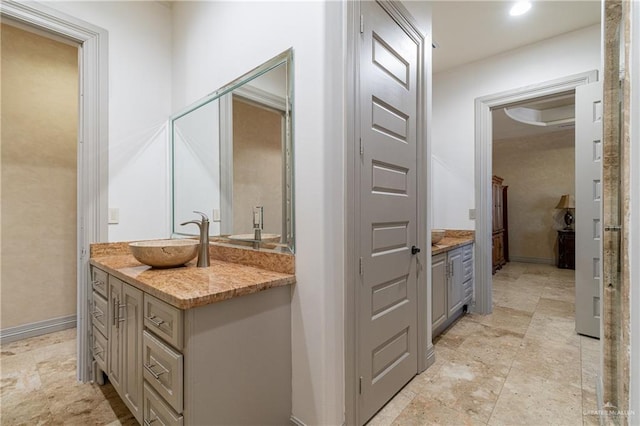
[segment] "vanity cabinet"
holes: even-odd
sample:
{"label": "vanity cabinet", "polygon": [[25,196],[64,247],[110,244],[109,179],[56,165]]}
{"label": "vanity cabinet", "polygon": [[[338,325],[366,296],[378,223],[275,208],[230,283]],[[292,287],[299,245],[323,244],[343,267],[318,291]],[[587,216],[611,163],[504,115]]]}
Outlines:
{"label": "vanity cabinet", "polygon": [[465,305],[471,302],[473,293],[473,244],[468,244],[437,255],[432,256],[432,329],[434,337],[445,329],[463,313]]}
{"label": "vanity cabinet", "polygon": [[94,350],[93,355],[122,399],[140,424],[149,425],[260,424],[288,424],[291,412],[291,288],[287,286],[276,287],[243,296],[186,309],[180,309],[113,276],[104,274],[107,312],[106,337],[94,326],[94,348],[106,347],[104,351]]}
{"label": "vanity cabinet", "polygon": [[142,313],[143,303],[143,292],[113,276],[109,275],[108,280],[109,308],[109,332],[107,373],[111,383],[139,423],[142,422],[142,341],[143,319]]}
{"label": "vanity cabinet", "polygon": [[492,178],[492,253],[492,273],[494,273],[507,263],[508,256],[508,227],[507,206],[506,202],[507,198],[507,191],[508,187],[503,185],[503,178],[494,175]]}

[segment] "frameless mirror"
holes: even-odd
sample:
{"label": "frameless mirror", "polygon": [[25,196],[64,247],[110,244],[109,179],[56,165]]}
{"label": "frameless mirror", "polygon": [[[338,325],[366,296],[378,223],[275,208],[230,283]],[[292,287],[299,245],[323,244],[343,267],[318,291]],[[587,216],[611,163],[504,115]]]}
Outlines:
{"label": "frameless mirror", "polygon": [[215,240],[248,246],[294,252],[292,113],[292,72],[293,62],[291,48],[222,88],[191,105],[171,118],[172,149],[172,216],[173,234],[177,236],[196,236],[197,228],[191,225],[181,226],[184,222],[194,219],[194,211],[204,212],[210,219],[210,236]]}

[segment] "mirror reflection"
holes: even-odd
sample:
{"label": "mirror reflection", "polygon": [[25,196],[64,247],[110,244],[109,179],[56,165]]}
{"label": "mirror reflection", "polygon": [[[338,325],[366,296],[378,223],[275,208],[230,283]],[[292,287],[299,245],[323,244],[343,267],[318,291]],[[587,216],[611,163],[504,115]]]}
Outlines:
{"label": "mirror reflection", "polygon": [[194,218],[194,211],[205,212],[211,221],[209,235],[225,242],[259,248],[275,249],[294,252],[291,117],[291,91],[292,51],[288,50],[237,80],[194,104],[172,118],[173,174],[173,234],[184,236],[194,235],[194,229],[179,224]]}

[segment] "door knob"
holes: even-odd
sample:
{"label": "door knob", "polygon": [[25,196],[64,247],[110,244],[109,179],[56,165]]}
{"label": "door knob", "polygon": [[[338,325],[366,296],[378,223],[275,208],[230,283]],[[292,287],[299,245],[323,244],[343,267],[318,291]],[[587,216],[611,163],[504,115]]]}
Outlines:
{"label": "door knob", "polygon": [[412,245],[411,250],[412,255],[414,255],[420,252],[421,250],[421,249],[415,246],[413,246]]}

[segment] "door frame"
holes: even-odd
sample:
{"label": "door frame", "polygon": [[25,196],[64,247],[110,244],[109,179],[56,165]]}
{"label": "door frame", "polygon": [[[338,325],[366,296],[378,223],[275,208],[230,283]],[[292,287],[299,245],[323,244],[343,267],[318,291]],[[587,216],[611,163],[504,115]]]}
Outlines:
{"label": "door frame", "polygon": [[[360,94],[359,87],[360,29],[360,1],[346,2],[346,43],[345,96],[346,113],[345,136],[345,234],[344,335],[345,352],[344,356],[345,404],[345,424],[357,424],[360,419],[358,399],[358,332],[357,321],[358,315],[359,279],[358,254],[360,205],[359,200],[359,138]],[[431,268],[430,248],[431,239],[427,232],[431,217],[428,201],[431,193],[431,179],[428,169],[430,154],[430,134],[427,130],[431,122],[431,108],[430,93],[431,87],[430,66],[431,50],[424,47],[431,46],[431,35],[423,34],[409,12],[400,2],[385,0],[374,0],[407,31],[414,35],[419,45],[417,79],[418,88],[417,129],[417,166],[416,170],[417,188],[417,243],[423,250],[416,255],[418,272],[417,299],[417,338],[418,374],[435,360],[431,340],[431,309],[428,296],[431,290],[431,280],[427,279]]]}
{"label": "door frame", "polygon": [[25,3],[9,0],[3,0],[0,6],[0,14],[4,17],[40,31],[72,41],[79,46],[78,58],[79,78],[77,179],[77,362],[77,380],[84,382],[90,380],[91,362],[89,339],[89,301],[91,297],[88,262],[90,255],[90,243],[107,241],[108,148],[108,31],[41,4],[33,2]]}
{"label": "door frame", "polygon": [[517,104],[535,98],[557,95],[566,92],[575,91],[575,87],[597,81],[598,77],[598,70],[592,70],[585,72],[567,76],[552,80],[476,98],[475,103],[475,207],[476,211],[475,232],[475,282],[473,311],[480,314],[490,314],[492,310],[492,227],[491,221],[492,209],[491,183],[492,175],[492,109]]}

